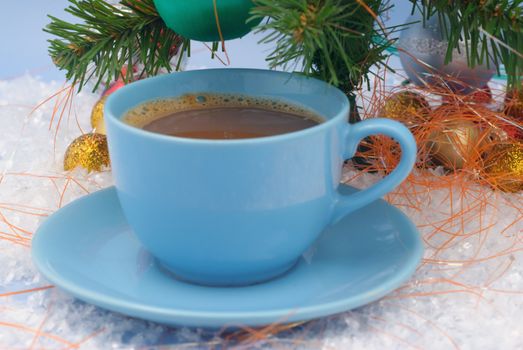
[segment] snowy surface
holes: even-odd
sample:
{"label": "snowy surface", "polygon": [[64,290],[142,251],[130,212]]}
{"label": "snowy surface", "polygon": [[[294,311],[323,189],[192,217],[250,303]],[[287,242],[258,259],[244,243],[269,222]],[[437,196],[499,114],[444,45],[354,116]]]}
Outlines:
{"label": "snowy surface", "polygon": [[[152,345],[174,345],[182,349],[226,348],[343,349],[523,349],[523,226],[522,195],[497,193],[485,188],[470,186],[465,193],[460,183],[438,190],[429,190],[423,185],[406,184],[388,199],[406,212],[419,227],[426,243],[425,259],[413,279],[391,295],[375,303],[344,314],[310,322],[297,328],[257,340],[255,335],[241,342],[226,342],[227,336],[201,330],[171,328],[105,311],[77,300],[56,288],[51,288],[32,266],[29,247],[31,235],[46,216],[72,200],[112,184],[110,171],[90,175],[81,171],[66,173],[62,171],[62,157],[67,144],[84,130],[88,132],[90,110],[99,96],[85,92],[75,97],[71,111],[64,114],[55,137],[59,113],[51,123],[54,105],[53,100],[30,114],[34,106],[62,88],[62,84],[42,82],[29,76],[0,82],[0,315],[0,349],[68,349],[72,348],[95,349],[158,349]],[[359,185],[365,185],[375,180],[373,174],[358,178]],[[448,218],[459,212],[464,212],[453,221]],[[347,169],[346,179],[355,174]],[[24,292],[35,288],[46,288],[38,291]]]}

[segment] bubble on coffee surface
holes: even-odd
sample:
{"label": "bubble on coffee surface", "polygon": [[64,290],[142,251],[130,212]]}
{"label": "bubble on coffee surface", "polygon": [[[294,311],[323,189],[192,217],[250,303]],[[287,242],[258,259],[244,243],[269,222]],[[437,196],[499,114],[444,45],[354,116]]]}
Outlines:
{"label": "bubble on coffee surface", "polygon": [[279,111],[298,115],[304,118],[313,120],[318,123],[322,123],[326,120],[310,109],[305,108],[283,100],[279,100],[275,98],[264,98],[235,94],[218,94],[206,93],[196,94],[186,94],[178,97],[150,100],[134,107],[128,111],[122,119],[125,123],[141,128],[155,120],[170,114],[187,110],[203,109],[221,107],[229,107],[233,108],[242,107],[256,108],[275,111]]}

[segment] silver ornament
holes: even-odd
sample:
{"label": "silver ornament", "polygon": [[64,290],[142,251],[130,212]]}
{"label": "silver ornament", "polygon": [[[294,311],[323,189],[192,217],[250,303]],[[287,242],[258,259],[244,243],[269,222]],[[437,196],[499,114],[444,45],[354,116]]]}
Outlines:
{"label": "silver ornament", "polygon": [[448,65],[444,65],[448,44],[444,32],[445,28],[441,28],[439,15],[434,15],[423,23],[423,15],[418,11],[407,19],[407,23],[418,22],[408,26],[401,34],[398,43],[400,59],[403,67],[411,81],[418,86],[431,85],[446,85],[456,92],[469,93],[476,89],[482,88],[488,83],[495,73],[495,68],[491,62],[489,67],[486,63],[470,68],[468,64],[465,43],[460,42],[459,47],[453,50],[452,60]]}

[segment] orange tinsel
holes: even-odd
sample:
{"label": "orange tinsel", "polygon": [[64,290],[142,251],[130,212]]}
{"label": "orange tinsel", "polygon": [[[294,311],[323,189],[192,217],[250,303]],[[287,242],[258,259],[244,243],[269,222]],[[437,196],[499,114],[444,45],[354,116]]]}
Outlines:
{"label": "orange tinsel", "polygon": [[[487,163],[492,164],[493,153],[499,152],[500,146],[509,144],[520,145],[523,141],[517,138],[514,130],[523,130],[523,123],[514,117],[506,114],[501,110],[497,110],[495,106],[475,102],[470,99],[448,92],[442,103],[436,95],[429,95],[425,89],[426,98],[430,101],[432,108],[428,113],[424,110],[409,109],[409,113],[393,117],[408,126],[415,136],[418,146],[418,159],[417,168],[429,171],[440,168],[446,173],[456,176],[464,176],[471,181],[480,183],[495,184],[498,178],[508,178],[519,175],[507,168],[505,173],[484,171]],[[358,156],[368,159],[370,163],[364,171],[371,172],[389,173],[398,163],[400,154],[399,148],[393,140],[383,137],[374,137],[365,142],[365,146]],[[371,110],[383,111],[390,96],[396,96],[398,92],[394,91],[381,99]],[[375,116],[386,117],[380,113]],[[412,119],[417,120],[413,125]],[[421,115],[412,115],[417,113]]]}

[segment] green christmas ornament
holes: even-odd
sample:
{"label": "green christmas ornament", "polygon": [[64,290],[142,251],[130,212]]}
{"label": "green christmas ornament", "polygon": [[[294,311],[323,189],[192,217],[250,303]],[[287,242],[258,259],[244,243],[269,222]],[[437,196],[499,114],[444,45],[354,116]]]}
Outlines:
{"label": "green christmas ornament", "polygon": [[188,39],[209,42],[218,42],[222,39],[227,40],[241,37],[250,32],[252,28],[260,23],[261,18],[247,22],[250,16],[250,11],[254,4],[252,0],[154,0],[155,7],[167,26],[178,34]]}

